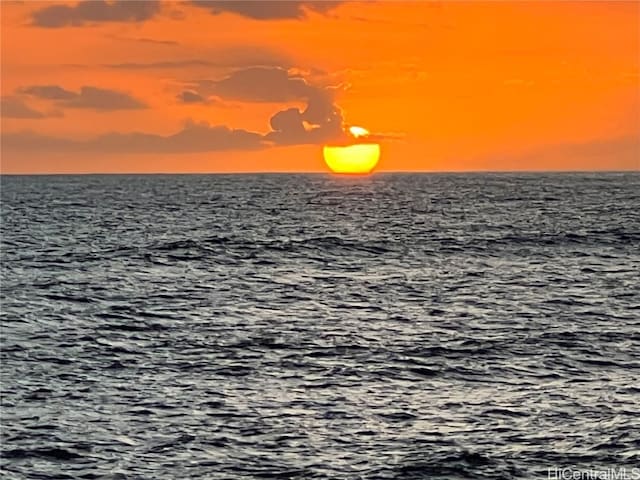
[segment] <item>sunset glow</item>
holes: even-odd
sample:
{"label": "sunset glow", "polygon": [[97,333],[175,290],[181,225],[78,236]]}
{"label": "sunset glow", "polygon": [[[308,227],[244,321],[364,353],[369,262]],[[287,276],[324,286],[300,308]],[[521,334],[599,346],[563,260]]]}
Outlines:
{"label": "sunset glow", "polygon": [[376,171],[579,170],[640,170],[640,2],[413,2],[391,1],[369,2],[175,2],[160,0],[113,2],[35,1],[1,1],[2,173],[326,171],[322,153],[324,145],[371,136],[384,153]]}

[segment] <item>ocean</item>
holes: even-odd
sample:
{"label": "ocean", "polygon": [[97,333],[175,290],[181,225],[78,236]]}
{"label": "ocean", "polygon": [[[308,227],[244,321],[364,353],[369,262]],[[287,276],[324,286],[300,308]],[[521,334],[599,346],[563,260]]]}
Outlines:
{"label": "ocean", "polygon": [[640,173],[497,174],[377,174],[366,177],[291,174],[207,175],[1,176],[1,475],[3,479],[461,479],[564,478],[567,470],[592,479],[602,471],[640,476],[640,426]]}

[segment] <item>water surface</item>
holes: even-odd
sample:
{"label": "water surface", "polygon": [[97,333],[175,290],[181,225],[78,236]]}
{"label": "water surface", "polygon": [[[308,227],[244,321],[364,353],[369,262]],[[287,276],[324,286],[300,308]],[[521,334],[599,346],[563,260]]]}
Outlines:
{"label": "water surface", "polygon": [[112,479],[191,478],[228,479],[368,479],[547,478],[547,468],[637,466],[640,462],[640,298],[637,275],[640,270],[640,174],[589,174],[381,175],[345,178],[317,175],[102,176],[2,177],[2,477],[9,479],[97,478]]}

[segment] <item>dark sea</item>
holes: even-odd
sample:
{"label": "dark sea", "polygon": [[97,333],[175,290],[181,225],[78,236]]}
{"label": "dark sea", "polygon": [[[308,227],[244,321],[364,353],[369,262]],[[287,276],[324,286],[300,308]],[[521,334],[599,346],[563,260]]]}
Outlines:
{"label": "dark sea", "polygon": [[[1,435],[2,451],[0,476],[4,479],[444,479],[592,479],[605,470],[640,479],[640,173],[603,174],[378,174],[368,177],[304,175],[1,176]],[[566,477],[567,468],[583,476]]]}

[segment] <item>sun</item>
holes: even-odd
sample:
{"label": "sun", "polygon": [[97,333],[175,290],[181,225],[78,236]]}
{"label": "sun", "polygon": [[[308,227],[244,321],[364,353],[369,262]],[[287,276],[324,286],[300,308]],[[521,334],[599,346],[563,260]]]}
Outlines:
{"label": "sun", "polygon": [[357,142],[350,145],[341,146],[325,145],[323,149],[323,154],[325,162],[329,168],[333,173],[346,174],[366,174],[371,173],[379,161],[380,155],[380,145],[375,143],[370,143],[362,142],[369,136],[369,132],[362,127],[352,126],[348,130],[355,139],[361,139]]}
{"label": "sun", "polygon": [[370,173],[378,163],[380,154],[380,146],[377,144],[355,144],[346,146],[324,146],[323,153],[325,162],[332,172],[337,173],[364,174]]}
{"label": "sun", "polygon": [[361,137],[365,137],[369,135],[369,131],[361,127],[357,126],[351,126],[349,129],[350,133],[356,138]]}

